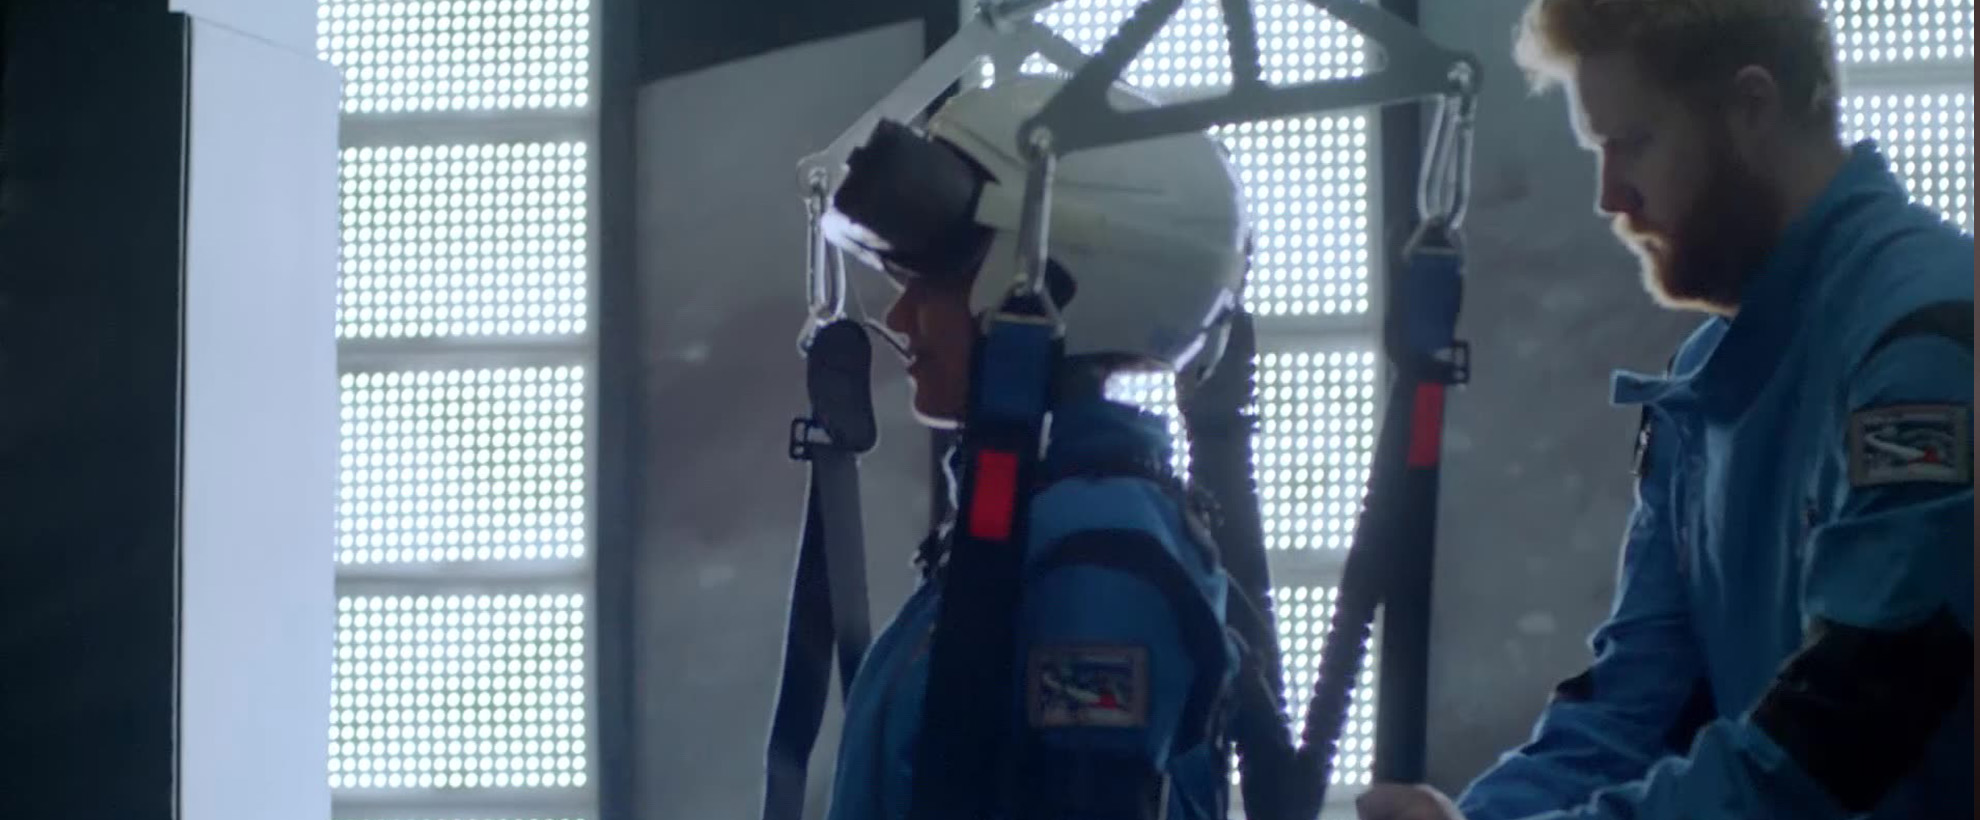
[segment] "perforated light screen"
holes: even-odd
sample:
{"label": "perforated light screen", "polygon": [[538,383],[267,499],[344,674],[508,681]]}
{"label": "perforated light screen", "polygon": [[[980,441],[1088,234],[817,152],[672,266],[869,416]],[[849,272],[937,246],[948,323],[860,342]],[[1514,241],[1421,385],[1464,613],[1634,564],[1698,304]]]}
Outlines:
{"label": "perforated light screen", "polygon": [[338,559],[346,564],[578,558],[585,551],[584,372],[578,366],[474,371],[354,373],[342,376],[341,471]]}
{"label": "perforated light screen", "polygon": [[1825,0],[1841,62],[1853,64],[1960,60],[1971,58],[1974,27],[1974,0]]}
{"label": "perforated light screen", "polygon": [[329,755],[331,788],[358,789],[559,788],[586,784],[584,601],[580,594],[341,597],[339,602]]}
{"label": "perforated light screen", "polygon": [[1247,308],[1256,315],[1366,314],[1370,308],[1370,120],[1363,114],[1282,119],[1214,130],[1230,150],[1242,182],[1254,232],[1253,267],[1246,287]]}
{"label": "perforated light screen", "polygon": [[[1322,649],[1328,635],[1338,590],[1334,587],[1296,586],[1278,588],[1274,591],[1281,657],[1287,683],[1286,700],[1295,727],[1302,727],[1317,680]],[[1333,783],[1341,785],[1367,785],[1371,781],[1377,699],[1375,694],[1379,641],[1371,638],[1352,698],[1335,761]]]}
{"label": "perforated light screen", "polygon": [[343,151],[341,166],[342,262],[338,332],[345,339],[574,334],[585,331],[587,296],[587,148],[583,142],[350,148]]}
{"label": "perforated light screen", "polygon": [[336,65],[345,76],[343,111],[357,114],[379,113],[582,108],[589,104],[591,0],[319,0],[317,46],[320,57]]}
{"label": "perforated light screen", "polygon": [[1847,96],[1843,101],[1843,129],[1848,140],[1876,139],[1891,162],[1892,170],[1904,181],[1913,197],[1923,205],[1937,210],[1963,230],[1973,231],[1972,96],[1966,93],[1891,93]]}
{"label": "perforated light screen", "polygon": [[[1253,0],[1261,69],[1266,83],[1293,84],[1358,75],[1367,67],[1368,51],[1363,37],[1337,19],[1316,9],[1308,0]],[[1125,83],[1148,90],[1221,88],[1231,84],[1228,38],[1217,0],[1188,0],[1122,74]],[[1068,0],[1033,17],[1088,54],[1096,53],[1140,4],[1139,0]],[[1057,67],[1035,55],[1025,61],[1020,71],[1031,74],[1055,72]]]}
{"label": "perforated light screen", "polygon": [[1267,547],[1279,549],[1345,549],[1350,547],[1375,445],[1375,355],[1371,352],[1334,352],[1320,353],[1275,353],[1262,356],[1258,384],[1261,424],[1254,451]]}
{"label": "perforated light screen", "polygon": [[[1316,353],[1267,353],[1260,356],[1257,370],[1258,430],[1253,439],[1253,460],[1267,547],[1271,549],[1347,549],[1351,544],[1375,446],[1375,354],[1370,351],[1335,351]],[[1175,439],[1177,471],[1187,471],[1187,446],[1175,405],[1172,376],[1138,375],[1110,385],[1110,396],[1167,417]]]}

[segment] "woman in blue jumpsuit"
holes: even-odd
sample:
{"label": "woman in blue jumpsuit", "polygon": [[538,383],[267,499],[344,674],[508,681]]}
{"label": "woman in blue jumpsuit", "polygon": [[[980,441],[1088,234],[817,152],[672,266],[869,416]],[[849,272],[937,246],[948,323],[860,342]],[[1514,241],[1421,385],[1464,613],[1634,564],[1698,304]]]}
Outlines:
{"label": "woman in blue jumpsuit", "polygon": [[[1064,314],[1064,360],[1056,384],[1039,482],[1032,488],[1008,700],[980,705],[1003,713],[1012,728],[1019,761],[1005,811],[1031,820],[1222,817],[1227,807],[1228,763],[1218,724],[1229,683],[1238,665],[1236,644],[1224,628],[1227,579],[1213,547],[1193,523],[1172,469],[1171,435],[1164,419],[1106,397],[1108,381],[1125,370],[1174,372],[1191,365],[1234,308],[1244,268],[1244,221],[1236,177],[1214,140],[1193,134],[1074,154],[1061,161],[1053,191],[1050,292]],[[1042,106],[1059,82],[1026,79],[961,93],[932,117],[924,134],[883,126],[881,134],[952,168],[966,168],[970,219],[912,235],[905,227],[931,210],[902,192],[927,183],[936,172],[886,167],[878,149],[854,155],[834,207],[845,218],[834,240],[892,274],[901,291],[885,322],[908,356],[916,413],[934,427],[954,427],[963,420],[980,319],[1009,288],[1023,167],[1014,142],[1019,123]],[[871,647],[849,693],[830,811],[832,820],[899,820],[909,814],[929,666],[930,638],[946,583],[945,528],[922,548],[923,582]],[[1114,102],[1124,107],[1147,102],[1117,89]]]}

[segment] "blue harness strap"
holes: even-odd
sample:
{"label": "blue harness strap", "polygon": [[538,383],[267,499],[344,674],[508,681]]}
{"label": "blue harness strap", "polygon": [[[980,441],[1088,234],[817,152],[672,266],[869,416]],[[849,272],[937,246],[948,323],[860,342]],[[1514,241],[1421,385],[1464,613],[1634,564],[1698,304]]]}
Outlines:
{"label": "blue harness strap", "polygon": [[849,691],[870,639],[857,458],[878,443],[869,382],[871,351],[865,328],[855,321],[840,320],[820,328],[807,349],[807,384],[813,416],[793,422],[790,456],[810,463],[806,510],[787,623],[782,673],[767,752],[763,820],[801,820],[809,764],[827,701],[833,651],[836,643],[842,697]]}
{"label": "blue harness strap", "polygon": [[913,820],[985,820],[1002,812],[1014,770],[1009,709],[1015,677],[1014,616],[1025,549],[1029,496],[1039,470],[1045,419],[1051,404],[1052,378],[1063,355],[1062,338],[1036,297],[1014,295],[992,318],[975,348],[968,411],[960,444],[960,488],[957,521],[942,577],[943,588],[930,645],[928,682],[913,768],[909,818]]}
{"label": "blue harness strap", "polygon": [[[1435,221],[1420,226],[1406,248],[1406,259],[1385,324],[1384,342],[1395,371],[1371,469],[1368,491],[1347,559],[1315,690],[1303,730],[1297,770],[1284,804],[1298,809],[1297,817],[1314,817],[1324,803],[1338,746],[1378,605],[1398,587],[1401,572],[1420,573],[1417,586],[1426,586],[1433,558],[1444,404],[1447,386],[1468,381],[1468,346],[1454,337],[1461,301],[1463,262],[1455,229]],[[1406,709],[1385,708],[1377,719],[1376,778],[1389,781],[1418,782],[1423,777],[1423,717]],[[1425,682],[1423,659],[1391,656],[1391,661],[1419,665],[1391,678],[1393,685],[1414,686],[1418,702]],[[1427,618],[1398,624],[1393,608],[1386,628],[1391,640],[1408,631],[1427,641]]]}

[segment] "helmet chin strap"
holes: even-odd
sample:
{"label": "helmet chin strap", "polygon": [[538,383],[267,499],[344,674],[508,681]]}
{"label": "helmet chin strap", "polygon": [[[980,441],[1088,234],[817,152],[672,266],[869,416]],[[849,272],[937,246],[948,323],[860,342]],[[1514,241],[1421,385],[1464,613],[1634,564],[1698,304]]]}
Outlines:
{"label": "helmet chin strap", "polygon": [[903,359],[910,358],[910,353],[906,343],[900,336],[889,329],[881,322],[870,317],[862,315],[860,322],[876,336],[893,348]]}
{"label": "helmet chin strap", "polygon": [[847,299],[855,308],[858,323],[864,327],[894,350],[904,360],[912,358],[905,338],[885,326],[882,321],[872,318],[868,312],[854,277],[844,277],[843,285],[847,293]]}

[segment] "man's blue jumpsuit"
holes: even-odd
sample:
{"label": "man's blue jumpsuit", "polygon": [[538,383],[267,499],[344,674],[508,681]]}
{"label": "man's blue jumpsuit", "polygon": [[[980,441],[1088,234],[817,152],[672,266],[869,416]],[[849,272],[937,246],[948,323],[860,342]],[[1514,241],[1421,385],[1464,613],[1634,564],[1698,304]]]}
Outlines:
{"label": "man's blue jumpsuit", "polygon": [[1630,520],[1613,614],[1592,636],[1593,666],[1558,688],[1529,741],[1480,776],[1458,800],[1470,820],[1617,818],[1666,819],[1974,818],[1971,665],[1973,617],[1972,348],[1940,332],[1891,332],[1927,315],[1971,315],[1974,241],[1908,200],[1874,144],[1865,142],[1813,206],[1794,223],[1747,289],[1737,318],[1708,320],[1683,344],[1667,377],[1617,374],[1615,401],[1645,408],[1636,506]]}
{"label": "man's blue jumpsuit", "polygon": [[[1223,627],[1227,578],[1206,539],[1195,537],[1175,491],[1150,478],[1171,461],[1170,433],[1161,419],[1093,396],[1056,407],[1042,473],[1058,477],[1031,498],[1028,555],[1018,614],[1015,695],[1006,707],[1015,728],[1036,746],[1033,765],[1024,782],[1027,820],[1108,820],[1156,816],[1166,784],[1167,818],[1221,818],[1227,805],[1227,764],[1205,719],[1213,720],[1238,663],[1236,645]],[[898,820],[908,815],[912,763],[928,671],[928,646],[943,582],[939,572],[918,589],[872,646],[849,692],[829,818],[833,820]],[[1105,564],[1063,558],[1107,553],[1127,559]],[[1112,771],[1116,776],[1080,777],[1079,772]]]}

